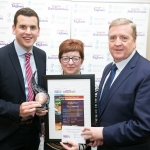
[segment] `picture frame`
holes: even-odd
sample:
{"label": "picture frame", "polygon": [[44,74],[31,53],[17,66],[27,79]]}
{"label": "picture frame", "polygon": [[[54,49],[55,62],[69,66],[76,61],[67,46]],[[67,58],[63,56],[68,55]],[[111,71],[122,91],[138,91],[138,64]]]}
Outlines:
{"label": "picture frame", "polygon": [[95,125],[95,75],[93,74],[81,74],[79,75],[47,75],[43,76],[44,82],[44,88],[48,93],[50,97],[50,101],[48,111],[44,118],[45,122],[45,142],[47,143],[51,143],[60,142],[61,140],[61,133],[62,125],[73,126],[71,125],[78,126],[91,126]]}

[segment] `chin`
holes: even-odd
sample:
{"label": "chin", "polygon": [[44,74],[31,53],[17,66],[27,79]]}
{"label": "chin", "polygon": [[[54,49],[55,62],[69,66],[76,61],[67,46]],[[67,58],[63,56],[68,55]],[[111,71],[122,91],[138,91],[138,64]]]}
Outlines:
{"label": "chin", "polygon": [[75,73],[71,71],[72,72],[65,72],[65,75],[70,75]]}
{"label": "chin", "polygon": [[73,72],[69,72],[68,75],[73,75],[75,73]]}

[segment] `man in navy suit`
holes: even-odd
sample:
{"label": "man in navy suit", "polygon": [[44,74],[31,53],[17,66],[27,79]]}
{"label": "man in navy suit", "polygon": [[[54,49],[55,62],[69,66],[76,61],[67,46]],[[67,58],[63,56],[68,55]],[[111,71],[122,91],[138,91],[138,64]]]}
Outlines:
{"label": "man in navy suit", "polygon": [[[109,49],[114,61],[105,67],[99,87],[97,102],[99,104],[98,109],[99,113],[98,118],[98,122],[97,127],[84,127],[82,134],[86,139],[90,139],[91,143],[89,144],[92,146],[98,146],[98,150],[107,150],[111,149],[124,150],[150,150],[149,146],[148,141],[150,137],[150,62],[141,56],[136,50],[136,36],[137,38],[136,26],[133,22],[127,19],[123,18],[119,18],[111,22],[109,29],[109,35],[108,33],[109,41]],[[113,64],[116,64],[117,68],[115,76],[112,82],[108,92],[102,104],[101,102],[101,96],[107,79],[110,73],[111,68]]]}
{"label": "man in navy suit", "polygon": [[32,73],[37,72],[35,78],[35,79],[39,86],[42,86],[42,76],[46,74],[46,53],[42,50],[34,46],[33,45],[39,35],[40,30],[39,25],[39,18],[36,12],[29,8],[22,8],[15,13],[14,20],[14,24],[12,27],[13,33],[16,37],[14,41],[6,46],[0,49],[0,150],[38,150],[40,140],[39,135],[41,128],[40,120],[39,116],[45,115],[48,111],[36,111],[36,107],[41,107],[40,103],[34,101],[28,102],[28,85],[26,76],[25,65],[26,62],[25,53],[30,53],[30,64]]}

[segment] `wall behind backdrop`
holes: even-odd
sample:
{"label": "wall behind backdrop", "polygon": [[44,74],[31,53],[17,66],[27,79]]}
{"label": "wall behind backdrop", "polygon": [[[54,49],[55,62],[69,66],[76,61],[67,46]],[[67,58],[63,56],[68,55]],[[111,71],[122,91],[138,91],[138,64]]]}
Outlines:
{"label": "wall behind backdrop", "polygon": [[95,74],[97,84],[101,80],[102,72],[104,68],[108,63],[112,61],[108,48],[108,27],[111,21],[119,17],[124,17],[129,19],[136,23],[137,27],[137,50],[142,56],[146,57],[147,51],[146,53],[147,43],[148,30],[149,12],[149,1],[140,0],[132,1],[130,0],[130,4],[127,0],[125,2],[119,3],[119,1],[112,1],[105,0],[104,2],[100,0],[94,1],[75,1],[67,0],[65,1],[61,0],[57,1],[45,0],[14,0],[0,0],[0,48],[8,44],[14,40],[14,36],[12,33],[13,18],[16,11],[21,8],[25,7],[29,7],[33,9],[38,13],[40,20],[40,26],[41,30],[40,35],[35,44],[38,47],[46,51],[47,55],[47,74],[61,74],[61,67],[59,63],[58,56],[58,49],[61,42],[69,38],[73,38],[83,40],[85,47],[85,60],[80,71],[85,74]]}

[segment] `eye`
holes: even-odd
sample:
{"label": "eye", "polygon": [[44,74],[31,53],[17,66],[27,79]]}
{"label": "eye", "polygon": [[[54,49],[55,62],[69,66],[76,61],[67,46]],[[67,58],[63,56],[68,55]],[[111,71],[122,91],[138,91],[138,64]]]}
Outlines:
{"label": "eye", "polygon": [[68,60],[68,57],[64,57],[63,60]]}
{"label": "eye", "polygon": [[114,41],[116,37],[114,36],[110,36],[109,39],[110,41]]}
{"label": "eye", "polygon": [[73,62],[79,62],[80,58],[81,57],[76,56],[74,57],[72,57]]}
{"label": "eye", "polygon": [[26,26],[24,25],[20,25],[20,28],[24,30],[25,28],[26,30]]}
{"label": "eye", "polygon": [[36,28],[36,26],[31,26],[30,28],[31,30],[35,30]]}
{"label": "eye", "polygon": [[64,62],[68,62],[69,61],[69,57],[62,57],[62,61]]}
{"label": "eye", "polygon": [[123,41],[126,41],[128,38],[129,37],[123,36],[121,37]]}
{"label": "eye", "polygon": [[74,61],[78,61],[80,59],[77,57],[73,57],[73,59]]}

